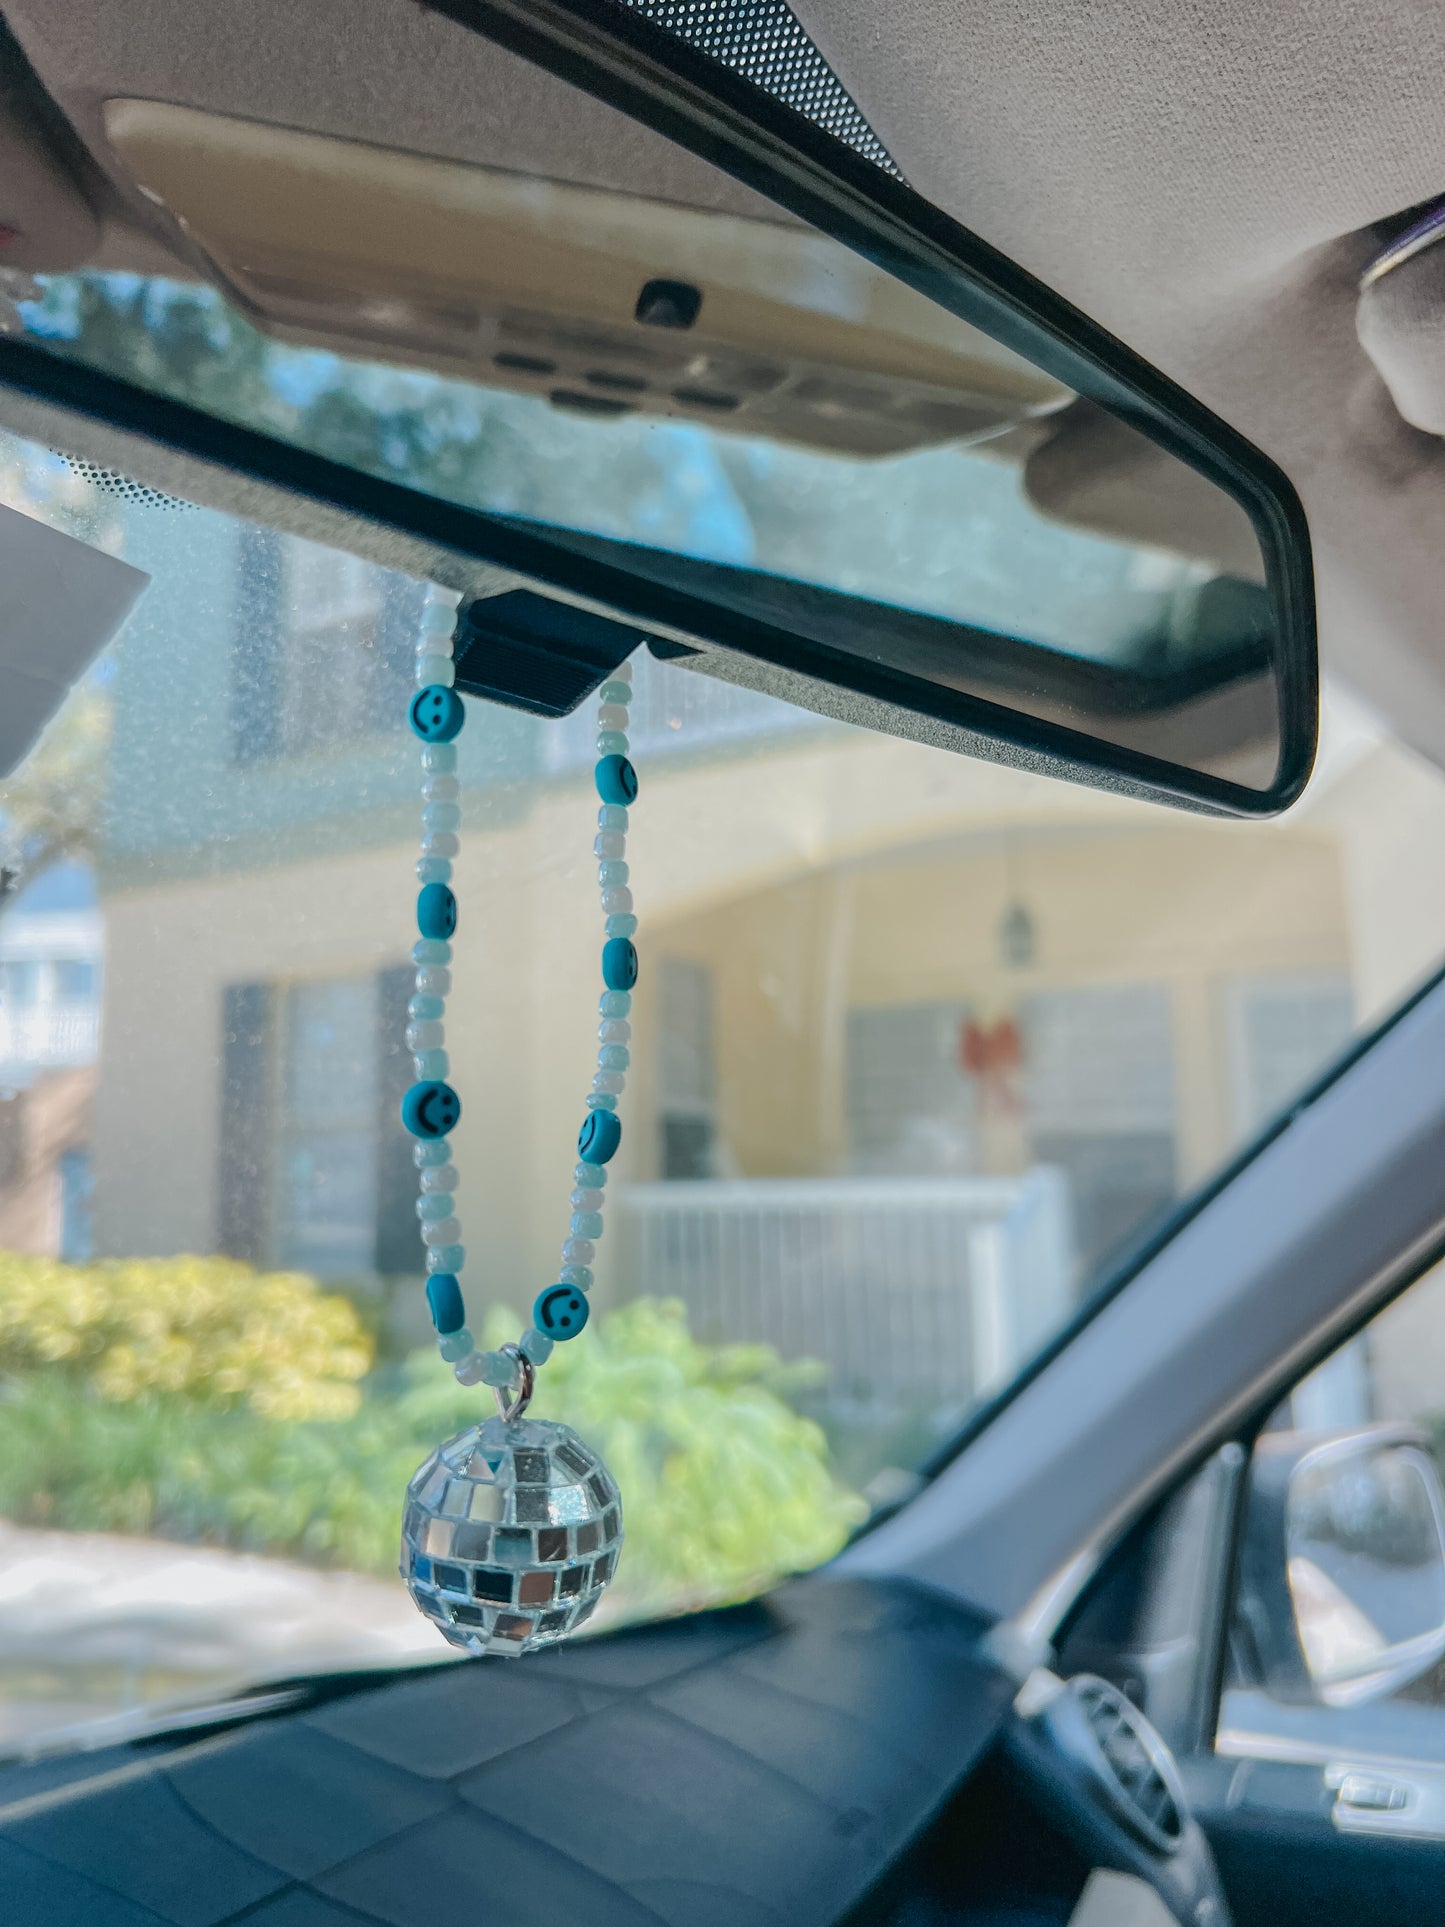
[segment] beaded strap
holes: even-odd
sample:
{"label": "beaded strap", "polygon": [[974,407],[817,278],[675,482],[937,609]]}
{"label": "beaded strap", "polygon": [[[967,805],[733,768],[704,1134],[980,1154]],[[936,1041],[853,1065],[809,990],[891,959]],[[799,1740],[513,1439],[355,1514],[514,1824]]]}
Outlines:
{"label": "beaded strap", "polygon": [[627,814],[638,787],[625,735],[633,689],[630,663],[600,687],[595,782],[600,801],[595,849],[604,924],[598,1058],[578,1143],[568,1236],[562,1246],[558,1281],[537,1294],[530,1324],[516,1346],[481,1352],[468,1329],[460,1280],[466,1254],[454,1202],[458,1179],[447,1135],[461,1118],[461,1102],[451,1085],[443,1024],[458,906],[451,885],[461,823],[455,740],[465,722],[465,708],[454,687],[455,594],[433,588],[423,614],[408,722],[422,743],[422,854],[415,868],[418,880],[415,994],[408,1003],[407,1048],[412,1051],[416,1078],[401,1103],[402,1123],[417,1140],[412,1156],[421,1176],[417,1213],[426,1254],[427,1296],[440,1351],[461,1383],[493,1386],[504,1412],[521,1409],[510,1402],[519,1389],[529,1393],[531,1372],[549,1359],[555,1343],[575,1338],[587,1323],[597,1241],[601,1238],[607,1169],[621,1142],[618,1105],[630,1063],[631,995],[639,966],[633,940],[637,927],[626,857]]}

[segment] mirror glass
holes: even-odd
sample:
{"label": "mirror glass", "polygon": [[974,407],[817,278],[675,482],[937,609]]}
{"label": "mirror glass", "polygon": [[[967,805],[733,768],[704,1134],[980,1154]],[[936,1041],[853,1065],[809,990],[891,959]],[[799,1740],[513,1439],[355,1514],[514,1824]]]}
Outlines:
{"label": "mirror glass", "polygon": [[1438,1475],[1424,1452],[1412,1447],[1354,1441],[1306,1457],[1290,1478],[1286,1515],[1288,1578],[1300,1645],[1317,1691],[1327,1704],[1346,1705],[1382,1694],[1423,1671],[1445,1651],[1445,1532]]}
{"label": "mirror glass", "polygon": [[1259,793],[1274,784],[1282,745],[1276,626],[1255,530],[1231,497],[1149,440],[911,288],[691,155],[547,76],[499,54],[477,119],[488,164],[413,153],[146,100],[109,100],[105,131],[118,164],[176,227],[178,259],[164,274],[78,272],[44,279],[22,311],[31,341],[363,470],[560,537],[569,546],[853,658]]}

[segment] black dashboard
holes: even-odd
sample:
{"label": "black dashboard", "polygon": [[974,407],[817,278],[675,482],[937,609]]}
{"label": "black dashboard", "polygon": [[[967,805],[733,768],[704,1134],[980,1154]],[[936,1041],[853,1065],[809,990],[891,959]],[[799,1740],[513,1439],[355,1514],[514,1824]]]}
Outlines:
{"label": "black dashboard", "polygon": [[[7,1927],[215,1927],[244,1920],[248,1927],[455,1927],[484,1920],[608,1927],[885,1927],[1069,1921],[1095,1867],[1138,1874],[1166,1898],[1171,1918],[1223,1927],[1203,1839],[1147,1840],[1092,1778],[1075,1685],[1033,1690],[1041,1704],[1015,1710],[1018,1683],[990,1659],[984,1622],[958,1602],[908,1582],[815,1578],[790,1583],[759,1602],[615,1633],[513,1663],[485,1660],[327,1684],[310,1701],[242,1723],[0,1769],[0,1884]],[[1175,1824],[1134,1751],[1138,1739],[1105,1720],[1120,1761],[1142,1773],[1166,1830]]]}

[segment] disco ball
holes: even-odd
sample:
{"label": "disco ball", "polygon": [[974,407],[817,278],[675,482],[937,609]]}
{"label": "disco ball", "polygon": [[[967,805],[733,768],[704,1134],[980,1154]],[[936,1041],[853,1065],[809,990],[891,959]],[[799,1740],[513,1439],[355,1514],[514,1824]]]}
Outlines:
{"label": "disco ball", "polygon": [[597,1454],[567,1426],[549,1421],[497,1416],[454,1436],[426,1461],[408,1485],[399,1569],[415,1602],[450,1642],[474,1653],[517,1655],[557,1642],[589,1618],[616,1567],[624,1533],[618,1489]]}

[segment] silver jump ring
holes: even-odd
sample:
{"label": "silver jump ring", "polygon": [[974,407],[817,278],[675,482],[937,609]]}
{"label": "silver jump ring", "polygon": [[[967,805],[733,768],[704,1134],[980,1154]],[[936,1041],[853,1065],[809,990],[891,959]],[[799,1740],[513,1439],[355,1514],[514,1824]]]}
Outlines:
{"label": "silver jump ring", "polygon": [[520,1385],[514,1395],[508,1388],[500,1386],[493,1387],[498,1413],[505,1424],[521,1419],[529,1406],[535,1387],[535,1369],[531,1360],[514,1344],[505,1344],[499,1348],[500,1354],[515,1359],[519,1369]]}

